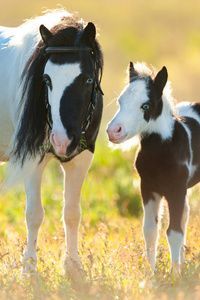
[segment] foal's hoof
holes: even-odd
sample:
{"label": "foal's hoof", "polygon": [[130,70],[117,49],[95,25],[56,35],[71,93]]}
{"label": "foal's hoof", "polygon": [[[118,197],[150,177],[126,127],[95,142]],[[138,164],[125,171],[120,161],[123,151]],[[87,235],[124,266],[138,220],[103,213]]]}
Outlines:
{"label": "foal's hoof", "polygon": [[85,277],[84,274],[83,270],[80,265],[80,263],[76,261],[69,257],[68,256],[65,260],[64,265],[65,273],[68,278],[74,281],[79,281],[77,282],[83,281],[84,277]]}

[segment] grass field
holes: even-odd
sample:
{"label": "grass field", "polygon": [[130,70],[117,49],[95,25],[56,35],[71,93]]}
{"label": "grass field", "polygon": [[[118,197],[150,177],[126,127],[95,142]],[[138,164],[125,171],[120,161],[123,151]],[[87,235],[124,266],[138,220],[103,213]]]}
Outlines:
{"label": "grass field", "polygon": [[[191,212],[188,227],[186,255],[187,261],[180,278],[174,278],[170,272],[170,258],[165,233],[167,226],[167,208],[164,209],[159,242],[157,271],[155,275],[150,275],[146,260],[142,230],[142,209],[139,191],[139,178],[134,169],[133,165],[135,150],[123,153],[119,150],[113,151],[109,150],[105,132],[106,125],[116,110],[115,99],[123,87],[129,61],[145,61],[159,68],[166,64],[175,96],[181,100],[198,100],[200,92],[199,80],[200,76],[200,2],[196,0],[157,1],[115,0],[68,0],[59,2],[71,11],[78,11],[80,16],[89,21],[94,21],[100,28],[100,41],[102,45],[105,59],[104,77],[102,86],[105,94],[104,116],[92,166],[83,186],[82,195],[82,219],[80,227],[80,245],[79,250],[84,275],[81,281],[71,281],[64,275],[62,257],[65,253],[64,232],[61,220],[62,212],[62,173],[57,163],[53,160],[45,170],[42,193],[46,217],[40,232],[38,250],[38,272],[35,276],[21,274],[20,256],[26,244],[25,207],[25,195],[23,189],[0,197],[0,299],[56,299],[78,299],[82,300],[107,299],[129,300],[134,299],[200,299],[200,223],[199,186],[194,187],[189,193]],[[0,18],[1,24],[5,26],[15,26],[20,24],[22,20],[41,13],[43,7],[56,8],[58,2],[53,0],[43,1],[35,0],[5,1],[0,0],[1,5]],[[0,167],[0,181],[4,176],[5,166]]]}
{"label": "grass field", "polygon": [[65,253],[64,232],[61,221],[62,201],[62,185],[61,172],[56,163],[52,163],[47,169],[44,176],[43,195],[43,201],[46,213],[46,218],[41,228],[39,238],[38,255],[39,259],[37,275],[21,275],[21,268],[20,257],[26,244],[26,234],[24,220],[25,201],[23,192],[11,193],[3,197],[0,206],[1,230],[0,255],[0,299],[119,299],[200,299],[200,250],[199,230],[200,224],[198,202],[196,203],[199,191],[198,187],[192,189],[190,197],[193,201],[188,229],[186,254],[187,262],[180,278],[174,278],[170,272],[170,259],[165,234],[167,226],[167,211],[164,205],[163,219],[161,223],[160,238],[158,249],[158,258],[157,271],[154,276],[150,275],[147,264],[142,233],[142,217],[138,191],[138,177],[134,174],[134,188],[132,188],[132,177],[134,173],[131,163],[131,154],[122,154],[117,150],[114,154],[108,151],[106,159],[101,147],[97,146],[96,157],[83,187],[82,200],[82,220],[80,228],[80,245],[79,249],[84,275],[82,280],[71,281],[64,274],[62,257]]}

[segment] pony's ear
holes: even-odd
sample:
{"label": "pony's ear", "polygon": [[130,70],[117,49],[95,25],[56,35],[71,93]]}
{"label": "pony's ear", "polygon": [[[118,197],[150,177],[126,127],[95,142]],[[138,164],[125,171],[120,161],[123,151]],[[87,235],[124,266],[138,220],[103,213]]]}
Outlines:
{"label": "pony's ear", "polygon": [[83,34],[83,38],[84,38],[87,45],[91,46],[93,43],[95,39],[96,35],[96,29],[95,25],[91,22],[89,22],[85,28]]}
{"label": "pony's ear", "polygon": [[168,77],[168,73],[166,67],[164,66],[157,74],[154,80],[154,85],[160,97],[162,96],[162,93],[165,86],[167,82]]}
{"label": "pony's ear", "polygon": [[49,41],[52,37],[52,33],[43,25],[41,25],[39,29],[40,31],[41,36],[45,44],[48,44]]}
{"label": "pony's ear", "polygon": [[129,68],[129,81],[130,83],[135,80],[138,76],[137,72],[135,71],[133,63],[130,61]]}

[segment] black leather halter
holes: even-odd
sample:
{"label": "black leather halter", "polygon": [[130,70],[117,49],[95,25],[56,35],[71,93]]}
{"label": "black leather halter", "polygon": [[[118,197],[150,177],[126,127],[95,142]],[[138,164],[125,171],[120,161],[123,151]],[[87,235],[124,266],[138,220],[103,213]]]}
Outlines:
{"label": "black leather halter", "polygon": [[[100,85],[101,77],[99,82],[99,68],[97,63],[97,59],[95,59],[95,78],[93,86],[93,92],[92,90],[91,100],[88,106],[87,112],[86,116],[82,125],[82,134],[85,134],[92,120],[92,116],[95,108],[96,107],[98,92],[100,92],[103,96],[104,94]],[[45,49],[46,55],[51,54],[73,53],[79,52],[83,52],[87,51],[95,54],[92,48],[88,48],[88,47],[84,48],[76,47],[48,47]],[[51,112],[51,106],[49,102],[48,95],[48,87],[46,84],[45,91],[45,104],[47,111],[47,122],[50,128],[52,129],[53,123]]]}

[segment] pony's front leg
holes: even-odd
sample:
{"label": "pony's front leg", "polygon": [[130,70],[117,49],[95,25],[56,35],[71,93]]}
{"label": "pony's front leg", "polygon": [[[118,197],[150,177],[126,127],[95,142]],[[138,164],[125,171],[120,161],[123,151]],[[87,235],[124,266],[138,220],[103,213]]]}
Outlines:
{"label": "pony's front leg", "polygon": [[158,219],[160,203],[162,197],[159,194],[155,193],[147,193],[143,190],[142,189],[143,203],[144,213],[143,232],[145,240],[146,251],[147,255],[148,262],[150,265],[152,271],[154,272],[156,263],[156,254],[158,235]]}
{"label": "pony's front leg", "polygon": [[41,182],[44,169],[48,161],[43,160],[40,164],[36,166],[34,170],[29,179],[25,181],[25,188],[27,201],[26,212],[26,221],[28,233],[27,246],[23,254],[22,260],[23,268],[23,273],[32,272],[36,271],[37,257],[37,253],[36,253],[38,233],[40,227],[43,221],[44,215],[44,211],[41,200]]}
{"label": "pony's front leg", "polygon": [[85,150],[69,162],[62,164],[65,176],[64,177],[64,203],[64,214],[63,218],[64,224],[66,241],[67,251],[67,256],[65,262],[65,266],[70,272],[71,267],[74,268],[74,261],[80,265],[80,261],[78,253],[78,233],[79,225],[81,217],[80,196],[82,185],[90,167],[93,157],[93,153],[87,150]]}

